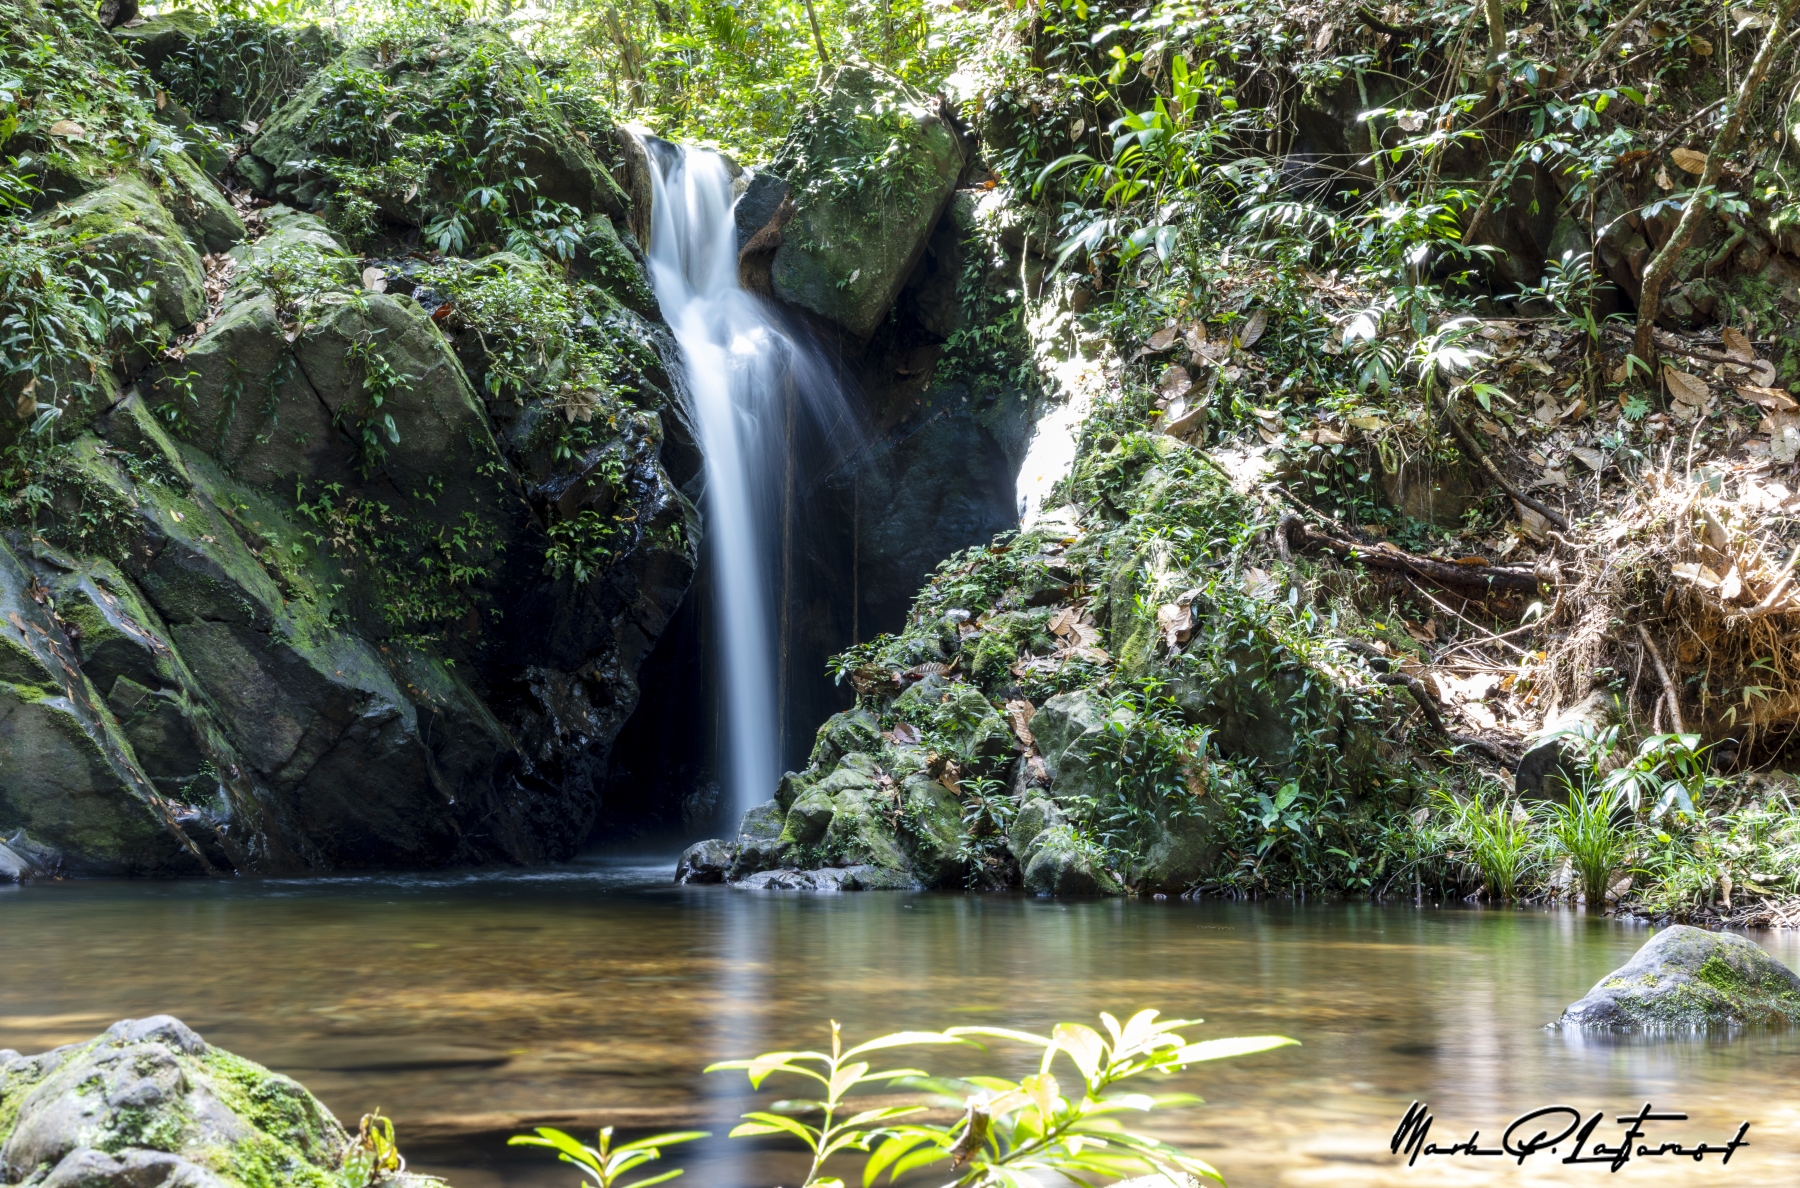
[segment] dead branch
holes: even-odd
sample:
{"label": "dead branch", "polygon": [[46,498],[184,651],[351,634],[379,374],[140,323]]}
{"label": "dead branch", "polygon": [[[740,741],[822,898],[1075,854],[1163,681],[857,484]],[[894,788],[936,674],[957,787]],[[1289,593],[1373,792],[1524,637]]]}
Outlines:
{"label": "dead branch", "polygon": [[1645,645],[1662,686],[1675,733],[1679,734],[1686,733],[1681,715],[1677,690],[1660,652],[1643,624],[1639,623],[1636,628],[1641,641]]}
{"label": "dead branch", "polygon": [[1471,736],[1454,733],[1447,729],[1438,705],[1422,681],[1406,673],[1378,673],[1375,680],[1383,685],[1408,689],[1434,732],[1442,735],[1454,745],[1478,752],[1500,767],[1509,769],[1517,767],[1518,757],[1509,753],[1499,745]]}
{"label": "dead branch", "polygon": [[1439,586],[1478,597],[1496,593],[1536,596],[1540,588],[1539,576],[1533,570],[1478,564],[1460,564],[1422,557],[1402,551],[1390,545],[1370,546],[1333,536],[1309,527],[1299,516],[1289,513],[1278,523],[1277,530],[1291,552],[1317,547],[1346,560],[1355,560],[1370,568],[1402,573],[1423,579]]}
{"label": "dead branch", "polygon": [[1558,528],[1566,531],[1571,527],[1566,517],[1542,502],[1527,494],[1505,476],[1488,456],[1468,429],[1446,403],[1442,409],[1443,415],[1463,451],[1484,470],[1501,489],[1519,504],[1530,509]]}

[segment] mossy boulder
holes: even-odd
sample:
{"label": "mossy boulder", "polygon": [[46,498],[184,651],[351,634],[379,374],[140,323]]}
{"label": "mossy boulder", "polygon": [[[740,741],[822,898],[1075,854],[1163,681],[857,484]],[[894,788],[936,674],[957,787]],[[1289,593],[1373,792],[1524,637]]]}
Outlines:
{"label": "mossy boulder", "polygon": [[962,804],[949,789],[921,770],[905,776],[901,783],[901,814],[896,836],[920,882],[929,887],[953,886],[960,878],[966,866],[963,854]]}
{"label": "mossy boulder", "polygon": [[[297,1082],[209,1044],[179,1020],[165,1015],[118,1022],[96,1039],[31,1056],[0,1050],[0,1183],[79,1188],[268,1188],[337,1188],[360,1179],[352,1140],[330,1111]],[[431,1181],[404,1173],[385,1182],[400,1188],[420,1188]]]}
{"label": "mossy boulder", "polygon": [[1562,1027],[1644,1031],[1800,1023],[1800,975],[1744,936],[1676,925],[1657,933],[1623,966],[1608,975],[1565,1011],[1558,1024]]}
{"label": "mossy boulder", "polygon": [[21,830],[62,852],[71,873],[134,874],[200,873],[205,867],[196,847],[178,828],[174,815],[140,767],[101,693],[81,671],[79,654],[61,622],[38,599],[45,587],[11,550],[0,543],[0,792],[0,837]]}
{"label": "mossy boulder", "polygon": [[[394,46],[378,60],[368,48],[352,48],[316,73],[263,125],[239,171],[268,196],[305,206],[320,205],[339,188],[329,164],[366,165],[365,151],[374,138],[439,146],[429,159],[413,158],[409,170],[373,178],[369,197],[389,218],[422,225],[458,204],[473,183],[510,184],[517,178],[529,178],[536,197],[576,207],[582,214],[623,218],[629,201],[593,150],[593,134],[576,126],[545,86],[533,61],[497,26],[466,24],[444,33],[415,37]],[[370,96],[379,96],[379,110],[365,107]]]}
{"label": "mossy boulder", "polygon": [[150,290],[148,302],[156,333],[167,338],[191,325],[205,313],[204,275],[199,256],[181,235],[172,216],[146,184],[128,176],[91,191],[50,211],[39,221],[53,227],[121,289],[135,284],[140,277]]}
{"label": "mossy boulder", "polygon": [[809,768],[829,772],[846,754],[874,752],[879,748],[879,722],[873,713],[861,706],[831,716],[818,730],[814,746],[809,759]]}
{"label": "mossy boulder", "polygon": [[729,878],[736,880],[757,872],[784,866],[793,849],[793,843],[785,832],[785,811],[773,799],[747,809],[741,819],[731,846],[733,857],[729,870]]}
{"label": "mossy boulder", "polygon": [[892,712],[900,720],[931,731],[961,759],[974,763],[989,763],[1010,756],[1016,746],[1011,729],[978,688],[972,684],[948,681],[936,676],[928,676],[910,687],[893,702]]}
{"label": "mossy boulder", "polygon": [[1076,896],[1120,893],[1123,889],[1116,878],[1104,868],[1097,854],[1085,844],[1070,824],[1061,823],[1051,825],[1038,833],[1021,864],[1025,889],[1035,894],[1049,896]]}
{"label": "mossy boulder", "polygon": [[772,168],[787,181],[796,207],[771,264],[771,285],[776,296],[835,323],[857,340],[867,340],[884,319],[922,253],[964,166],[964,149],[940,102],[874,67],[839,66],[793,131]]}

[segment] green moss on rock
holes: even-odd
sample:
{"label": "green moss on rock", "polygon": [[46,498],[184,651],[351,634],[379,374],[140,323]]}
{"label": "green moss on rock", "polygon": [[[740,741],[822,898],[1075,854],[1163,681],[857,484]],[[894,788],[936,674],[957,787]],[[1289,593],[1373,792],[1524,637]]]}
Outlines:
{"label": "green moss on rock", "polygon": [[1585,997],[1570,1006],[1561,1018],[1561,1026],[1631,1030],[1683,1029],[1800,1023],[1800,976],[1746,937],[1677,925],[1659,932],[1624,966],[1601,980]]}

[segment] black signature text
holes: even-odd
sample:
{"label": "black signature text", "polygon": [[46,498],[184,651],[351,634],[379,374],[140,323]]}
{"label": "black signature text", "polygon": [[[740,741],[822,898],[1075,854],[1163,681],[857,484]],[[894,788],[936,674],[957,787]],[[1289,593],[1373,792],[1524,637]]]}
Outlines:
{"label": "black signature text", "polygon": [[1586,1116],[1572,1105],[1550,1105],[1520,1115],[1507,1126],[1497,1145],[1482,1146],[1478,1129],[1465,1140],[1444,1145],[1428,1139],[1434,1120],[1427,1104],[1415,1100],[1402,1119],[1391,1138],[1390,1149],[1394,1154],[1405,1153],[1409,1168],[1422,1156],[1469,1156],[1509,1158],[1521,1165],[1532,1156],[1556,1157],[1563,1164],[1602,1165],[1615,1174],[1632,1158],[1686,1157],[1700,1163],[1709,1155],[1720,1155],[1720,1165],[1727,1164],[1737,1149],[1746,1146],[1750,1123],[1744,1120],[1731,1140],[1720,1144],[1648,1141],[1650,1124],[1685,1121],[1688,1114],[1656,1110],[1648,1101],[1634,1114],[1617,1116],[1616,1123],[1626,1129],[1616,1143],[1609,1145],[1595,1134],[1605,1120],[1604,1110]]}

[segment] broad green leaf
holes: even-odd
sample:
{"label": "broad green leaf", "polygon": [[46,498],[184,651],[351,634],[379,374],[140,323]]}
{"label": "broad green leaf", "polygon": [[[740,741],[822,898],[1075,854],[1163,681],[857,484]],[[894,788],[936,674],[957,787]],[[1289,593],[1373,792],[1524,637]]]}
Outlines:
{"label": "broad green leaf", "polygon": [[615,1147],[615,1152],[623,1152],[644,1149],[653,1149],[710,1137],[710,1131],[693,1130],[654,1135]]}
{"label": "broad green leaf", "polygon": [[1185,1046],[1176,1053],[1178,1063],[1185,1064],[1252,1054],[1286,1046],[1298,1046],[1298,1042],[1287,1037],[1272,1035],[1264,1035],[1212,1040]]}
{"label": "broad green leaf", "polygon": [[949,1150],[947,1146],[933,1146],[910,1152],[894,1163],[890,1182],[899,1179],[914,1169],[949,1158]]}
{"label": "broad green leaf", "polygon": [[909,1133],[895,1134],[884,1141],[865,1163],[863,1178],[864,1188],[869,1188],[884,1170],[894,1163],[897,1159],[925,1143],[933,1141],[933,1136],[927,1133],[915,1131]]}
{"label": "broad green leaf", "polygon": [[672,1169],[666,1172],[641,1180],[635,1181],[630,1184],[621,1188],[648,1188],[652,1185],[669,1181],[684,1175],[684,1169]]}
{"label": "broad green leaf", "polygon": [[845,1058],[894,1047],[918,1044],[961,1044],[965,1042],[952,1034],[945,1032],[904,1031],[879,1037],[853,1047],[843,1054]]}
{"label": "broad green leaf", "polygon": [[1056,1041],[1052,1038],[1010,1029],[974,1026],[949,1028],[944,1034],[959,1037],[974,1035],[1009,1039],[1045,1047],[1054,1045]]}
{"label": "broad green leaf", "polygon": [[888,1106],[864,1111],[853,1116],[840,1125],[847,1127],[862,1127],[872,1121],[893,1119],[925,1111],[925,1106]]}
{"label": "broad green leaf", "polygon": [[1056,1026],[1053,1033],[1058,1048],[1067,1052],[1087,1080],[1092,1081],[1097,1074],[1105,1054],[1106,1043],[1098,1033],[1082,1024],[1063,1023]]}

